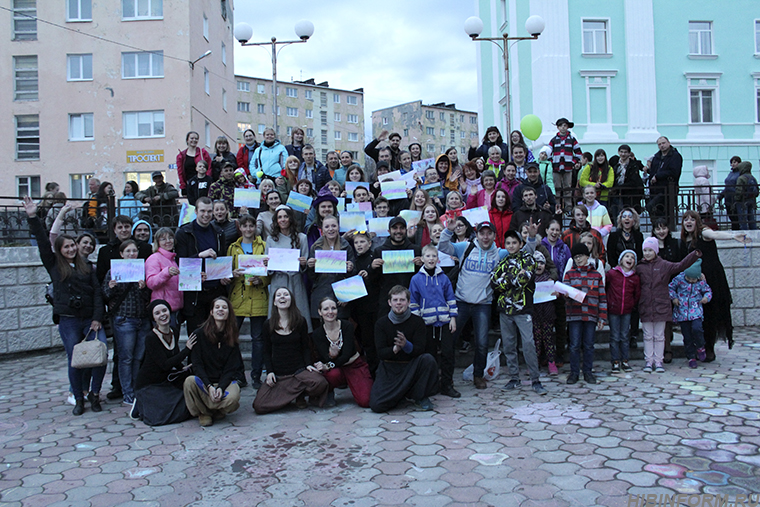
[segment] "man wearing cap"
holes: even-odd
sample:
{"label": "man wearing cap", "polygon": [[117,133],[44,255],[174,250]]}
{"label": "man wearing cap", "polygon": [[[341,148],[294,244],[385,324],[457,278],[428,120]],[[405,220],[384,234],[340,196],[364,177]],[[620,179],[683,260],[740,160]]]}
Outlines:
{"label": "man wearing cap", "polygon": [[154,184],[144,191],[140,191],[135,196],[137,200],[150,205],[150,213],[153,223],[158,226],[176,226],[178,217],[177,200],[179,193],[172,185],[164,181],[164,177],[162,171],[154,171],[151,175]]}
{"label": "man wearing cap", "polygon": [[388,148],[390,151],[391,159],[388,161],[392,169],[396,170],[400,168],[400,163],[399,158],[400,152],[399,147],[401,140],[401,135],[395,132],[390,134],[387,130],[383,130],[378,137],[369,143],[365,148],[365,154],[372,158],[375,162],[379,162],[383,159],[380,158],[380,151],[377,146],[387,138],[388,138]]}
{"label": "man wearing cap", "polygon": [[568,130],[574,126],[574,123],[563,117],[558,119],[555,124],[558,129],[558,133],[550,140],[549,145],[551,149],[551,159],[553,166],[555,191],[558,196],[562,196],[563,204],[565,211],[569,211],[572,207],[573,175],[575,164],[580,162],[582,151],[577,140]]}
{"label": "man wearing cap", "polygon": [[525,170],[526,176],[524,182],[516,188],[512,196],[512,207],[513,211],[519,210],[523,206],[522,197],[522,191],[526,188],[533,188],[536,196],[535,202],[537,206],[551,214],[555,212],[556,202],[554,194],[550,188],[543,181],[540,176],[540,169],[538,163],[534,162],[527,163]]}
{"label": "man wearing cap", "polygon": [[[483,377],[488,349],[488,332],[491,314],[491,304],[493,297],[493,289],[491,285],[491,274],[500,262],[509,252],[505,249],[499,249],[494,243],[496,228],[491,222],[483,222],[477,225],[477,237],[475,241],[456,243],[451,243],[457,221],[449,216],[446,225],[446,229],[442,232],[438,247],[440,251],[460,259],[460,271],[455,293],[458,310],[456,330],[458,334],[472,317],[476,345],[474,360],[474,384],[477,389],[485,389],[488,385]],[[535,237],[537,230],[536,224],[531,224],[528,240],[523,248],[532,254],[537,243]]]}
{"label": "man wearing cap", "polygon": [[[386,295],[395,285],[400,285],[407,288],[410,286],[412,277],[419,269],[422,264],[421,247],[412,243],[407,236],[407,225],[404,218],[396,216],[389,221],[389,231],[390,235],[383,244],[374,251],[375,258],[371,264],[374,269],[381,268],[380,283],[380,295]],[[381,269],[384,263],[382,256],[383,251],[399,251],[401,250],[413,250],[414,254],[414,270],[409,272],[401,273],[384,273]],[[378,315],[386,315],[390,309],[387,300],[382,296],[379,305]]]}

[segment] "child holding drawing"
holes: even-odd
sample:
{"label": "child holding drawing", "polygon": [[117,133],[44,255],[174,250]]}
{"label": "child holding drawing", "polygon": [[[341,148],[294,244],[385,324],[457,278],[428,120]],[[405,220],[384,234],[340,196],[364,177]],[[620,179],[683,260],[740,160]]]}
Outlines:
{"label": "child holding drawing", "polygon": [[[533,333],[536,350],[536,354],[540,364],[546,360],[550,376],[557,376],[558,370],[555,361],[555,354],[556,350],[555,346],[554,337],[552,332],[555,319],[555,301],[552,300],[544,302],[534,302],[533,321]],[[536,251],[533,255],[536,262],[536,270],[535,283],[548,282],[552,283],[555,281],[551,276],[546,266],[547,260],[543,253]]]}
{"label": "child holding drawing", "polygon": [[631,372],[633,368],[629,367],[629,341],[628,337],[632,312],[637,307],[641,293],[641,285],[639,276],[636,272],[637,256],[633,250],[628,249],[619,254],[618,265],[607,273],[606,290],[608,301],[608,306],[610,333],[610,348],[612,364],[612,373]]}

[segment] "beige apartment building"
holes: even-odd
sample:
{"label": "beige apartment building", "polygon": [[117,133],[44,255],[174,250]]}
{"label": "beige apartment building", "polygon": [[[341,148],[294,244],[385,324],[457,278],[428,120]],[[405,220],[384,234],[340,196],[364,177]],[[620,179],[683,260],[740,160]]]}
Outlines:
{"label": "beige apartment building", "polygon": [[[364,89],[348,90],[330,88],[327,82],[316,84],[313,78],[303,81],[277,82],[278,138],[283,145],[291,144],[292,129],[299,127],[305,132],[305,143],[315,146],[317,158],[324,162],[329,151],[350,151],[360,165],[364,166]],[[250,127],[255,133],[260,143],[264,129],[274,125],[274,100],[272,80],[236,75],[237,99],[237,117],[238,143],[242,143],[242,133]]]}
{"label": "beige apartment building", "polygon": [[449,148],[453,146],[457,147],[460,154],[460,159],[464,159],[472,139],[478,139],[478,116],[476,112],[460,110],[453,104],[438,103],[425,106],[420,100],[377,110],[372,112],[372,128],[373,136],[377,136],[384,130],[398,133],[402,136],[401,147],[405,150],[411,143],[421,143],[424,158],[431,158],[443,153]]}
{"label": "beige apartment building", "polygon": [[9,28],[0,39],[0,79],[5,85],[0,97],[0,150],[4,159],[0,173],[2,195],[41,195],[47,182],[56,181],[68,197],[86,196],[88,176],[112,182],[119,196],[127,179],[137,180],[141,188],[149,187],[151,171],[165,171],[168,181],[176,184],[175,158],[179,150],[184,149],[186,133],[192,129],[200,134],[201,143],[211,147],[218,135],[228,135],[234,148],[235,131],[235,83],[233,67],[232,0],[124,0],[104,2],[89,0],[8,0],[13,12],[0,11],[0,23]]}

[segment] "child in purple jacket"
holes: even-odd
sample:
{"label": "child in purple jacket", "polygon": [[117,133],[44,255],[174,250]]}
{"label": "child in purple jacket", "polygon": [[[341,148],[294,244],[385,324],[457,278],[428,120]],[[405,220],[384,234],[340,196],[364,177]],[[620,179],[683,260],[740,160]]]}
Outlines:
{"label": "child in purple jacket", "polygon": [[673,321],[679,323],[683,335],[686,354],[690,368],[697,368],[697,358],[701,361],[705,360],[706,354],[702,323],[704,313],[702,305],[708,303],[712,298],[712,292],[709,286],[701,277],[701,259],[673,279],[669,285],[669,295],[673,305]]}

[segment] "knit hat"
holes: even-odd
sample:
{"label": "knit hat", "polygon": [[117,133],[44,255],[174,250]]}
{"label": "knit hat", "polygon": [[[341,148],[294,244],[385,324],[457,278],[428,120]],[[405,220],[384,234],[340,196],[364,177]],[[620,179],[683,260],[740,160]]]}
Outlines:
{"label": "knit hat", "polygon": [[313,200],[312,204],[312,208],[318,209],[320,203],[325,201],[333,203],[337,208],[338,202],[336,197],[332,193],[329,189],[329,184],[325,184],[319,191],[317,197]]}
{"label": "knit hat", "polygon": [[702,272],[701,268],[702,260],[698,259],[697,261],[684,271],[685,276],[693,279],[697,279],[701,277]]}
{"label": "knit hat", "polygon": [[630,253],[633,255],[634,259],[634,265],[637,264],[638,260],[637,255],[635,251],[630,249],[625,249],[627,250],[622,251],[618,258],[618,264],[619,266],[622,261],[622,259],[625,254]]}
{"label": "knit hat", "polygon": [[546,259],[544,255],[539,251],[535,251],[533,254],[534,260],[538,263],[546,264]]}
{"label": "knit hat", "polygon": [[653,237],[649,237],[644,240],[642,247],[642,249],[647,249],[647,248],[651,249],[655,251],[655,253],[659,254],[659,243],[657,238]]}
{"label": "knit hat", "polygon": [[590,256],[590,252],[588,248],[585,244],[579,242],[575,244],[571,250],[571,254],[574,258],[577,255],[581,255]]}

